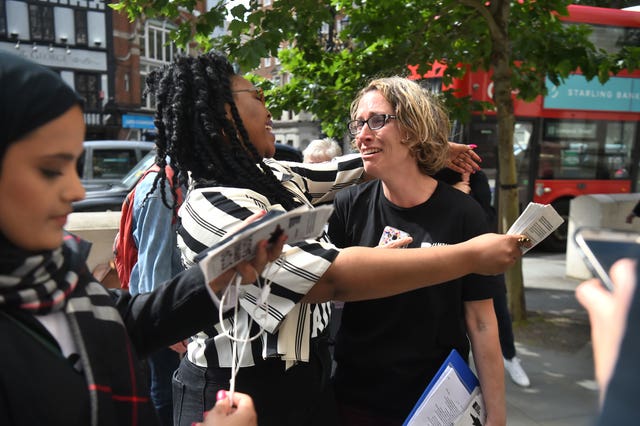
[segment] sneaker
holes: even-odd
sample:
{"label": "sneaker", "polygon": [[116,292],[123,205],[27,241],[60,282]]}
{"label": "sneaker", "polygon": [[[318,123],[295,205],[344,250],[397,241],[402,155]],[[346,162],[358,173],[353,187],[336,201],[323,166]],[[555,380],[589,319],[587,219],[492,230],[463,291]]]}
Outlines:
{"label": "sneaker", "polygon": [[504,359],[504,364],[505,368],[509,375],[512,381],[517,385],[523,387],[530,387],[530,381],[526,373],[522,368],[520,359],[518,357],[514,357],[510,360]]}

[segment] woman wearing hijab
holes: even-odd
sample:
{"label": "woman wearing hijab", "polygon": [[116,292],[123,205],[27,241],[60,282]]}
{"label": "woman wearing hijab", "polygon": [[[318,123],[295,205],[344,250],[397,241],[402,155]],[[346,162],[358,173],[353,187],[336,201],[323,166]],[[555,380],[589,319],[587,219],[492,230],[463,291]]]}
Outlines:
{"label": "woman wearing hijab", "polygon": [[[94,279],[86,267],[83,242],[64,234],[63,229],[73,201],[83,198],[84,190],[76,172],[76,162],[82,151],[85,130],[81,99],[57,74],[46,68],[12,54],[0,52],[0,192],[3,198],[0,210],[0,425],[154,425],[158,422],[139,360],[151,352],[197,332],[218,316],[214,294],[224,289],[234,271],[229,272],[207,284],[199,267],[193,267],[176,276],[155,291],[135,297],[123,292],[109,292]],[[280,253],[284,238],[270,249],[262,242],[253,265],[243,264],[239,270],[243,278],[254,277],[254,266],[259,272],[268,260],[274,260]]]}

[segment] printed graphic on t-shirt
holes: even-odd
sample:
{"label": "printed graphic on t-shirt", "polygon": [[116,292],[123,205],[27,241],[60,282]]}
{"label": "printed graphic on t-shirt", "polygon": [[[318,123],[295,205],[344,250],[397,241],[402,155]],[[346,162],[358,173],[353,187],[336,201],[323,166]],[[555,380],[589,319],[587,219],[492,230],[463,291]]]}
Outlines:
{"label": "printed graphic on t-shirt", "polygon": [[428,242],[422,242],[420,247],[422,248],[427,247],[441,246],[445,246],[449,245],[448,243]]}

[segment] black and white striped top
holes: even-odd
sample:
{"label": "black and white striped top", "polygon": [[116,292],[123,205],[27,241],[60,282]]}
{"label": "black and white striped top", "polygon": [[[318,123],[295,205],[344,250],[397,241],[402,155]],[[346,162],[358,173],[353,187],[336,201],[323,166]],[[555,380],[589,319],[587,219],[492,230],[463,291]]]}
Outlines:
{"label": "black and white striped top", "polygon": [[[273,264],[266,267],[262,274],[261,280],[269,279],[272,283],[268,300],[269,310],[266,316],[255,310],[260,291],[257,285],[243,286],[244,292],[240,299],[241,307],[235,327],[244,333],[249,325],[249,317],[254,318],[250,335],[256,335],[261,325],[267,332],[251,343],[238,363],[240,367],[253,366],[257,359],[282,355],[278,348],[278,329],[289,312],[310,312],[310,337],[314,337],[328,327],[331,313],[329,303],[302,305],[299,310],[294,308],[325,272],[338,253],[338,249],[330,243],[327,236],[324,235],[316,240],[309,240],[293,245],[285,245],[282,256]],[[209,187],[190,190],[179,212],[181,224],[178,234],[178,244],[181,250],[183,263],[189,267],[197,254],[222,239],[228,231],[236,228],[247,217],[260,210],[283,210],[282,205],[272,205],[266,197],[254,191],[242,188],[224,187]],[[362,164],[359,154],[350,154],[326,163],[309,164],[281,162],[268,159],[264,160],[284,186],[292,193],[299,204],[313,205],[332,201],[335,191],[359,182],[363,172]],[[199,366],[228,367],[232,366],[232,346],[230,340],[221,333],[222,329],[217,318],[211,318],[212,326],[193,336],[188,346],[188,360]],[[232,328],[233,316],[227,313],[224,322],[225,329]],[[297,340],[303,335],[300,328]],[[298,343],[308,345],[308,337],[306,342]]]}

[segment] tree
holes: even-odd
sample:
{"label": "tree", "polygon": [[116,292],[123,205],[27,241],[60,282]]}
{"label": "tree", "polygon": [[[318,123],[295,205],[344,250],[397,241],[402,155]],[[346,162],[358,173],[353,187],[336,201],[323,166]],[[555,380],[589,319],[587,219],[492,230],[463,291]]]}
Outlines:
{"label": "tree", "polygon": [[[512,94],[529,101],[546,92],[545,77],[557,84],[578,68],[588,80],[596,77],[602,82],[621,70],[638,68],[640,49],[627,47],[617,54],[597,50],[588,39],[588,30],[581,25],[562,26],[558,16],[567,14],[568,0],[505,1],[455,0],[387,0],[383,1],[349,0],[277,0],[268,8],[262,8],[259,0],[251,0],[248,5],[239,4],[231,9],[232,18],[226,35],[213,39],[207,36],[224,21],[225,7],[218,6],[201,15],[194,21],[184,22],[175,33],[176,42],[184,44],[194,37],[206,49],[213,47],[225,51],[244,69],[256,68],[261,57],[278,56],[283,70],[291,74],[291,81],[282,87],[269,87],[269,106],[276,117],[282,109],[311,111],[321,120],[323,131],[330,136],[342,137],[345,133],[350,101],[367,80],[376,76],[397,74],[406,75],[408,64],[423,64],[425,69],[436,61],[447,63],[443,78],[445,84],[470,70],[493,70],[494,98],[498,125],[499,191],[499,214],[501,230],[506,230],[519,214],[515,159],[513,153],[514,116]],[[132,18],[144,15],[178,18],[180,8],[193,9],[196,0],[121,0],[116,9],[126,10]],[[510,307],[514,320],[524,319],[526,314],[521,263],[507,273]],[[487,108],[445,91],[443,95],[454,119],[467,120],[473,110]],[[342,29],[335,28],[336,17],[344,17]],[[288,48],[280,50],[284,42]]]}

